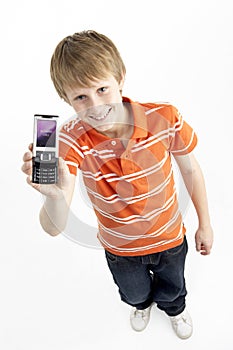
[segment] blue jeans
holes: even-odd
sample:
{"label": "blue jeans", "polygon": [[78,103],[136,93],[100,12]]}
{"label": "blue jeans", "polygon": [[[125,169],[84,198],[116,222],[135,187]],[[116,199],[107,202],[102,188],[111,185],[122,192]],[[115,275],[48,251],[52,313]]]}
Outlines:
{"label": "blue jeans", "polygon": [[158,253],[141,256],[117,256],[105,250],[106,257],[109,268],[113,276],[114,281],[118,287],[121,298],[126,303],[139,309],[144,309],[148,307],[154,302],[156,303],[158,308],[164,311],[170,316],[175,316],[181,313],[185,307],[185,298],[187,294],[184,275],[185,260],[188,249],[186,236],[182,244],[174,248]]}

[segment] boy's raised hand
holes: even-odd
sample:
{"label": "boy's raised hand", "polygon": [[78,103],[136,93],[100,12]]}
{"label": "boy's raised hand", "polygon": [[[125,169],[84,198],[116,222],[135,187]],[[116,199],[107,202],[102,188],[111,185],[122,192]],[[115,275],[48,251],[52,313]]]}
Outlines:
{"label": "boy's raised hand", "polygon": [[27,183],[42,194],[46,196],[54,199],[58,199],[63,197],[64,195],[64,191],[65,193],[68,188],[70,183],[70,173],[68,168],[65,162],[62,158],[59,158],[58,169],[59,179],[57,184],[43,185],[45,184],[37,184],[32,182],[32,147],[33,147],[32,143],[31,143],[28,148],[29,150],[24,154],[23,159],[23,164],[21,169],[27,176]]}

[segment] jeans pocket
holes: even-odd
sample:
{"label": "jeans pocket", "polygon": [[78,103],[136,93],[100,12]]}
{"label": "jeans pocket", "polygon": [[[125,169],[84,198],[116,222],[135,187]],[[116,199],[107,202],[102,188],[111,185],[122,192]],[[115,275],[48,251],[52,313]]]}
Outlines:
{"label": "jeans pocket", "polygon": [[106,250],[105,251],[105,255],[107,260],[110,264],[118,262],[117,261],[118,257],[115,255]]}
{"label": "jeans pocket", "polygon": [[185,236],[184,239],[184,240],[182,244],[176,247],[168,249],[166,252],[166,255],[170,256],[174,256],[180,254],[184,249],[185,251],[185,255],[187,252],[187,241]]}

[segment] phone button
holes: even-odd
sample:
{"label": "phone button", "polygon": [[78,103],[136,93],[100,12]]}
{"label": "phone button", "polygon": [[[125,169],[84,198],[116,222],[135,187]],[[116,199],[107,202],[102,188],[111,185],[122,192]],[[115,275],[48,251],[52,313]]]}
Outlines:
{"label": "phone button", "polygon": [[41,153],[41,161],[51,161],[52,157],[51,153],[50,153],[45,152]]}

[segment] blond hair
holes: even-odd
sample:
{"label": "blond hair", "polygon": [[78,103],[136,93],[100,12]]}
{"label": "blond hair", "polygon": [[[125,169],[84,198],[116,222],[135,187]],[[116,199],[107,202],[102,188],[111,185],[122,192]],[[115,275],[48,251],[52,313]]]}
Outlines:
{"label": "blond hair", "polygon": [[51,61],[50,72],[53,83],[60,97],[68,102],[65,90],[67,87],[71,88],[75,86],[89,87],[91,82],[96,79],[104,79],[111,73],[119,84],[126,72],[125,66],[116,47],[110,39],[104,35],[91,30],[76,33],[63,39],[57,46],[52,56]]}

